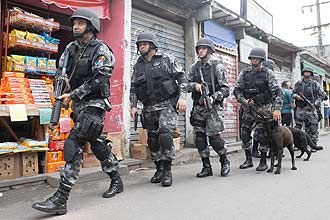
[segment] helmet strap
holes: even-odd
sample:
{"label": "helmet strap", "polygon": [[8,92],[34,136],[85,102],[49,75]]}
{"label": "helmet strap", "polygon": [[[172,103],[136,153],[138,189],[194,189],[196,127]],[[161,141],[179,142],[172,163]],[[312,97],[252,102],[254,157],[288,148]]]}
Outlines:
{"label": "helmet strap", "polygon": [[89,21],[85,20],[87,21],[87,25],[85,31],[81,33],[73,33],[74,38],[78,39],[81,38],[86,34],[90,32],[92,32],[94,35],[95,37],[95,30]]}

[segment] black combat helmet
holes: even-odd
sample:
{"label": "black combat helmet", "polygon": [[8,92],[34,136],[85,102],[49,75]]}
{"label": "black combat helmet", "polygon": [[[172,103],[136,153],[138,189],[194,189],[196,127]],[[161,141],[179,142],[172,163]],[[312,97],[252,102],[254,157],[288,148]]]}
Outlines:
{"label": "black combat helmet", "polygon": [[70,22],[73,23],[73,19],[78,18],[84,19],[90,22],[90,23],[95,30],[95,31],[97,34],[100,30],[100,20],[97,14],[91,10],[86,8],[78,8],[73,14],[70,18]]}
{"label": "black combat helmet", "polygon": [[138,44],[141,42],[148,42],[152,43],[155,47],[155,48],[159,48],[159,44],[156,37],[153,33],[149,32],[144,32],[140,34],[139,35],[137,38],[136,44],[138,48]]}
{"label": "black combat helmet", "polygon": [[301,73],[303,76],[304,72],[310,72],[312,77],[314,74],[314,72],[312,68],[308,67],[304,67]]}
{"label": "black combat helmet", "polygon": [[202,38],[198,40],[196,45],[195,48],[196,53],[198,54],[198,47],[200,46],[204,46],[208,47],[211,51],[213,54],[215,51],[215,47],[212,41],[208,39],[204,38]]}
{"label": "black combat helmet", "polygon": [[263,61],[267,60],[266,59],[266,53],[264,49],[260,48],[253,48],[250,53],[248,59],[257,58],[261,59]]}
{"label": "black combat helmet", "polygon": [[263,66],[264,66],[269,69],[274,70],[275,64],[276,63],[272,60],[270,59],[266,59],[268,60],[263,61]]}

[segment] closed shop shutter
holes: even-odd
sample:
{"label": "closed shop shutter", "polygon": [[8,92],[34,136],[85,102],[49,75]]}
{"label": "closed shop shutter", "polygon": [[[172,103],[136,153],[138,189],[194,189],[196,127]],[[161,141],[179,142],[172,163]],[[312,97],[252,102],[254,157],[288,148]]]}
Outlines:
{"label": "closed shop shutter", "polygon": [[[132,12],[131,31],[131,71],[133,71],[133,67],[137,60],[139,56],[137,53],[137,49],[135,44],[137,37],[140,33],[144,31],[148,31],[153,32],[157,36],[160,46],[160,50],[165,53],[169,53],[176,57],[180,63],[184,66],[185,62],[184,33],[184,27],[181,25],[145,12],[137,9],[133,8]],[[181,145],[185,144],[185,114],[181,113],[180,112],[178,125],[181,133]],[[138,132],[133,130],[135,122],[131,121],[131,141],[135,141],[138,140]],[[141,127],[140,121],[137,127]]]}

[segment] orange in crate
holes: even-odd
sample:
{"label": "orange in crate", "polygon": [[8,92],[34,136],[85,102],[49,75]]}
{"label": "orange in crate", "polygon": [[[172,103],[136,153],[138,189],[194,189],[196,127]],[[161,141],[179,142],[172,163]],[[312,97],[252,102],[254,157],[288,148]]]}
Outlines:
{"label": "orange in crate", "polygon": [[47,166],[47,171],[48,173],[61,171],[64,166],[66,162],[64,161],[61,161],[59,162],[48,163]]}
{"label": "orange in crate", "polygon": [[63,152],[61,151],[55,151],[53,152],[48,152],[48,160],[47,158],[48,163],[51,163],[63,161]]}

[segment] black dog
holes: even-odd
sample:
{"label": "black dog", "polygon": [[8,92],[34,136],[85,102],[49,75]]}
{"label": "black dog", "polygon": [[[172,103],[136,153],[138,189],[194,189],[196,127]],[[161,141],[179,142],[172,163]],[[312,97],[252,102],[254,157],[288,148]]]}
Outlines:
{"label": "black dog", "polygon": [[304,159],[304,161],[308,161],[309,160],[311,156],[311,152],[308,148],[307,146],[310,145],[312,149],[315,145],[311,139],[303,130],[296,128],[292,127],[288,127],[292,133],[294,141],[294,146],[300,150],[301,152],[301,154],[295,158],[301,158],[306,151],[307,155],[307,158]]}
{"label": "black dog", "polygon": [[287,147],[290,153],[292,162],[292,166],[291,170],[296,170],[293,146],[293,136],[291,131],[286,127],[279,125],[277,121],[273,120],[272,112],[266,109],[261,110],[257,111],[257,117],[259,122],[263,124],[266,130],[268,139],[269,139],[270,143],[271,165],[267,172],[272,173],[274,168],[275,154],[276,154],[278,161],[277,169],[274,174],[280,174],[281,170],[281,166],[283,151],[283,147]]}

